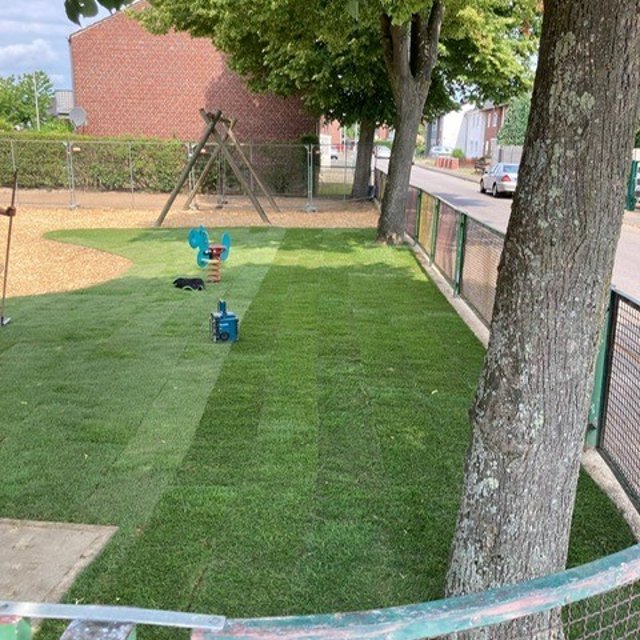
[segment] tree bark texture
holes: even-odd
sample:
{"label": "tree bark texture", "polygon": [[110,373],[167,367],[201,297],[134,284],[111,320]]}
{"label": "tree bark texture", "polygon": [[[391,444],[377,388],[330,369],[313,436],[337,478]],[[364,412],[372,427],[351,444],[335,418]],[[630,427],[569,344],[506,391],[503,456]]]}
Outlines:
{"label": "tree bark texture", "polygon": [[375,120],[364,120],[360,122],[360,127],[356,162],[351,197],[361,199],[369,197],[369,190],[371,179],[371,173],[372,157],[376,126]]}
{"label": "tree bark texture", "polygon": [[[546,0],[538,67],[520,177],[500,265],[489,348],[471,414],[472,442],[466,459],[464,492],[454,539],[447,584],[448,596],[466,594],[559,571],[565,568],[581,449],[583,444],[597,348],[623,215],[625,183],[628,174],[634,135],[640,115],[640,0]],[[512,624],[481,638],[529,637]]]}
{"label": "tree bark texture", "polygon": [[378,226],[378,241],[397,244],[402,241],[405,224],[405,207],[418,130],[431,83],[431,76],[437,60],[438,43],[445,8],[440,0],[435,0],[429,9],[422,14],[414,14],[410,23],[395,26],[387,15],[381,16],[383,50],[396,110],[395,133],[388,173]]}
{"label": "tree bark texture", "polygon": [[424,106],[424,99],[409,87],[404,97],[396,119],[394,139],[389,163],[387,179],[381,206],[381,213],[378,223],[378,241],[394,244],[399,244],[403,242],[403,236],[405,228],[405,208],[409,187],[417,136]]}

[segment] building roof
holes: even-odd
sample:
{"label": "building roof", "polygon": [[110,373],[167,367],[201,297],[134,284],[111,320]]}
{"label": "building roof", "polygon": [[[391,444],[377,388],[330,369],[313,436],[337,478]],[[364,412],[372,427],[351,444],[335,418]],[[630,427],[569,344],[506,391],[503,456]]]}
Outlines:
{"label": "building roof", "polygon": [[132,8],[142,9],[146,5],[148,4],[147,0],[136,0],[123,8],[122,10],[114,11],[109,15],[91,24],[81,28],[67,36],[69,41],[75,37],[102,25],[106,22],[109,21],[119,14]]}
{"label": "building roof", "polygon": [[54,96],[54,114],[57,116],[68,116],[74,105],[74,96],[72,90],[56,90]]}

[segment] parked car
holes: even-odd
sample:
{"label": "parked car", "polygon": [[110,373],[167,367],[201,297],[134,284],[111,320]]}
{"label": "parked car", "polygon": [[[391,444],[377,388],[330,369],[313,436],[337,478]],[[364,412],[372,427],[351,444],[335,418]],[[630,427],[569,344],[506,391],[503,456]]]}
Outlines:
{"label": "parked car", "polygon": [[374,145],[374,154],[376,158],[381,158],[386,159],[390,158],[391,154],[391,149],[384,145]]}
{"label": "parked car", "polygon": [[445,155],[451,155],[453,151],[451,147],[444,145],[437,145],[432,147],[429,151],[429,156],[434,157]]}
{"label": "parked car", "polygon": [[513,194],[516,190],[518,178],[518,164],[498,163],[487,169],[480,179],[480,193],[490,192],[495,197],[505,194]]}

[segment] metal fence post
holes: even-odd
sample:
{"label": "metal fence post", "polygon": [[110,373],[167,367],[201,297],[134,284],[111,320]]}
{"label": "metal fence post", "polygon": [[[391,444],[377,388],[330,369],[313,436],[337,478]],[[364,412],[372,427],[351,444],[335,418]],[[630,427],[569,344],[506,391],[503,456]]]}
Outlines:
{"label": "metal fence post", "polygon": [[128,143],[128,156],[130,175],[131,204],[132,208],[135,208],[134,185],[134,172],[132,154],[132,145],[130,140]]}
{"label": "metal fence post", "polygon": [[69,208],[74,210],[78,206],[75,195],[75,180],[73,162],[73,141],[67,141],[66,145],[67,157],[67,167],[69,186],[69,191],[70,197]]}
{"label": "metal fence post", "polygon": [[435,258],[437,241],[437,237],[439,222],[441,200],[436,199],[436,203],[434,208],[434,212],[432,224],[432,234],[430,252],[430,257],[431,263],[435,263]]}
{"label": "metal fence post", "polygon": [[602,439],[610,380],[612,349],[615,333],[615,328],[618,313],[619,297],[616,291],[612,288],[610,294],[609,302],[605,316],[605,322],[601,333],[599,350],[596,362],[594,386],[592,393],[585,443],[587,447],[598,447]]}
{"label": "metal fence post", "polygon": [[[254,163],[254,143],[250,141],[249,146],[249,159],[251,166],[255,166]],[[250,189],[253,191],[255,190],[254,180],[254,176],[253,172],[249,172]]]}
{"label": "metal fence post", "polygon": [[15,151],[14,140],[10,140],[10,149],[12,164],[12,171],[14,174],[17,169],[17,164]]}
{"label": "metal fence post", "polygon": [[462,274],[464,259],[464,252],[466,236],[467,217],[465,213],[458,212],[459,220],[458,218],[456,245],[456,259],[454,283],[454,295],[459,296],[461,291]]}
{"label": "metal fence post", "polygon": [[636,191],[638,175],[638,171],[639,161],[633,160],[631,166],[631,170],[627,187],[626,209],[630,211],[634,211],[637,203],[636,195]]}
{"label": "metal fence post", "polygon": [[[15,149],[13,140],[10,140],[10,151],[12,166],[12,173],[15,175],[18,169],[17,168],[17,163]],[[19,205],[19,193],[15,194],[17,195],[16,201]]]}
{"label": "metal fence post", "polygon": [[[186,160],[187,164],[190,162],[193,155],[193,145],[190,141],[185,144],[186,148]],[[190,193],[193,189],[195,181],[194,174],[194,167],[189,171],[188,178],[188,189]]]}
{"label": "metal fence post", "polygon": [[313,146],[309,144],[305,145],[307,152],[307,201],[305,205],[304,210],[309,213],[317,211],[317,209],[313,203],[313,187],[314,177],[313,172],[314,168],[313,163]]}

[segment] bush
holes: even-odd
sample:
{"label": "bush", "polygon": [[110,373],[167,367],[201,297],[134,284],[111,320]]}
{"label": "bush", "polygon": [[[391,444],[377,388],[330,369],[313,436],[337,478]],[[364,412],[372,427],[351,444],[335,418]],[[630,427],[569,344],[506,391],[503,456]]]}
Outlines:
{"label": "bush", "polygon": [[63,130],[59,134],[54,131],[4,134],[0,140],[0,186],[9,186],[12,180],[14,161],[18,170],[20,185],[24,188],[56,189],[69,187],[69,166],[73,165],[73,175],[76,188],[91,190],[129,191],[132,185],[137,191],[168,192],[172,190],[187,159],[186,145],[177,141],[98,139],[82,136],[69,137],[69,133]]}
{"label": "bush", "polygon": [[465,155],[463,150],[459,148],[455,148],[452,152],[452,157],[460,160],[464,160],[465,159]]}
{"label": "bush", "polygon": [[[131,140],[69,136],[68,132],[39,132],[1,133],[0,138],[0,186],[11,186],[14,162],[18,168],[20,187],[38,189],[69,189],[69,166],[73,166],[73,177],[76,188],[99,191],[129,191],[133,187],[136,191],[153,192],[170,192],[174,187],[188,159],[188,145],[179,141],[166,141],[143,139]],[[307,150],[303,145],[262,144],[258,145],[244,145],[245,154],[251,157],[255,170],[274,193],[303,196],[306,192],[307,170]],[[218,192],[221,164],[224,171],[224,191],[229,194],[242,192],[242,187],[226,161],[222,158],[215,162],[202,187],[204,193]],[[199,176],[210,157],[206,152],[196,163],[194,175]],[[237,158],[244,176],[250,185],[253,181],[248,171]],[[316,170],[319,166],[319,159],[315,158]],[[215,146],[211,145],[207,151],[212,151]]]}

